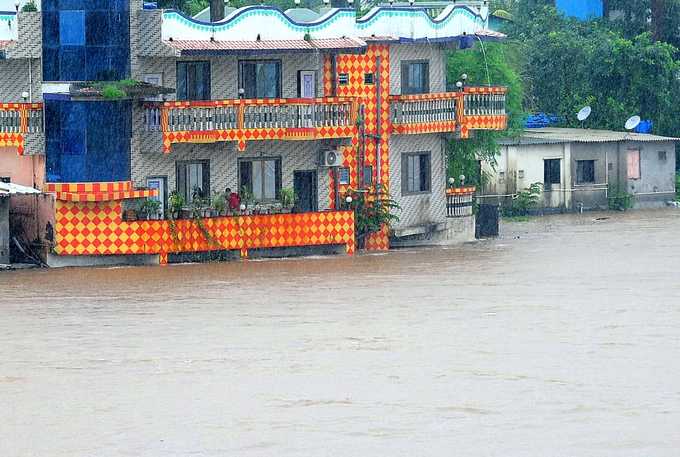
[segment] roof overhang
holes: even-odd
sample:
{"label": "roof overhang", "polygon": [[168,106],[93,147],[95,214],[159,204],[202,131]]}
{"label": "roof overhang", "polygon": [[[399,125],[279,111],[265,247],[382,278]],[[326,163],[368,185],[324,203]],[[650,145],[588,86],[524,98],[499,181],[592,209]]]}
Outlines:
{"label": "roof overhang", "polygon": [[181,56],[220,55],[243,54],[299,53],[327,52],[358,53],[364,53],[367,47],[367,43],[360,39],[343,37],[345,38],[334,38],[287,40],[221,41],[213,40],[209,41],[197,40],[170,40],[163,42],[174,50]]}

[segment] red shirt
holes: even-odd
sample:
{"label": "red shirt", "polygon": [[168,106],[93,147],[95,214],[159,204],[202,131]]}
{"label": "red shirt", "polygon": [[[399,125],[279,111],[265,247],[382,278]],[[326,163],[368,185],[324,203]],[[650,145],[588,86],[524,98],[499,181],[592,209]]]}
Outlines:
{"label": "red shirt", "polygon": [[228,200],[230,209],[234,210],[240,208],[240,198],[238,194],[233,192],[229,195]]}

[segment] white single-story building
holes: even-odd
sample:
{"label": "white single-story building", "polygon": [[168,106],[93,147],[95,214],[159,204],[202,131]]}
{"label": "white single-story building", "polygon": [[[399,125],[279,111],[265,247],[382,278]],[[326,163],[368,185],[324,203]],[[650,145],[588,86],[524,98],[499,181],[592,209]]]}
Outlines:
{"label": "white single-story building", "polygon": [[624,192],[632,195],[633,208],[661,207],[675,198],[676,143],[679,139],[646,134],[597,130],[560,128],[527,129],[519,138],[509,138],[501,141],[500,153],[496,164],[482,163],[482,170],[488,178],[481,192],[482,198],[485,202],[507,199],[534,183],[541,183],[543,191],[539,204],[541,208],[569,211],[583,209],[603,209],[608,207],[608,199],[617,193]]}

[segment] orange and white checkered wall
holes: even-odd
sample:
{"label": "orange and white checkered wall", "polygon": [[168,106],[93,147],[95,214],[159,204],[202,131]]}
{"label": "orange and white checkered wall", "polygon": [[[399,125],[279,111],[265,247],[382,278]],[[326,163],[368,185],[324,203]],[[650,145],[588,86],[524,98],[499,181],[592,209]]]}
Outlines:
{"label": "orange and white checkered wall", "polygon": [[[331,96],[334,83],[337,96],[359,97],[364,109],[365,131],[367,135],[374,135],[380,132],[382,139],[379,150],[376,139],[366,138],[364,145],[364,166],[371,166],[373,171],[373,184],[377,181],[377,173],[380,172],[380,181],[384,190],[389,190],[390,182],[389,146],[390,114],[389,96],[390,92],[390,49],[388,45],[380,44],[371,44],[365,54],[341,54],[336,57],[334,73],[331,57],[327,56],[324,62],[324,94]],[[344,165],[350,169],[350,185],[339,185],[339,191],[343,196],[349,188],[359,188],[358,183],[360,164],[357,163],[358,154],[357,149],[360,145],[359,137],[354,137],[351,146],[343,147]],[[385,250],[389,248],[388,232],[384,230],[370,236],[366,243],[366,248],[370,250]],[[379,78],[380,84],[367,84],[364,77],[368,73],[373,74],[376,82]],[[341,74],[348,74],[348,84],[340,84],[337,77]],[[330,203],[333,207],[335,199],[334,189],[331,175]],[[378,97],[378,86],[380,90],[380,97]]]}
{"label": "orange and white checkered wall", "polygon": [[215,250],[239,250],[245,256],[249,249],[322,245],[345,245],[346,253],[353,254],[355,249],[354,214],[350,211],[208,218],[198,222],[194,219],[173,221],[162,220],[125,222],[121,218],[121,201],[111,201],[82,203],[57,201],[55,224],[55,253],[59,255],[106,255],[161,254],[161,261],[167,260],[167,253],[186,252],[199,252]]}

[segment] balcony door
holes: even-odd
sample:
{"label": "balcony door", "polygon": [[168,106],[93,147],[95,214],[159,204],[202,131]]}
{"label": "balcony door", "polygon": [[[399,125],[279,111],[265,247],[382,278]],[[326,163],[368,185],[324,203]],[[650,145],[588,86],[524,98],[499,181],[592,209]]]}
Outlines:
{"label": "balcony door", "polygon": [[248,99],[265,98],[281,98],[281,60],[244,60],[239,62],[239,87],[242,91],[243,96]]}
{"label": "balcony door", "polygon": [[318,207],[317,184],[317,173],[314,169],[309,171],[294,171],[294,179],[295,207],[297,212],[312,212],[317,211]]}

